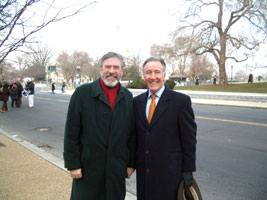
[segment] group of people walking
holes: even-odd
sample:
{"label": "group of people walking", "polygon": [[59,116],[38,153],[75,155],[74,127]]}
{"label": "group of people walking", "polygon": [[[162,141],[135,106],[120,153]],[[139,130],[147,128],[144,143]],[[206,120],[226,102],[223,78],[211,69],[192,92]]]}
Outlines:
{"label": "group of people walking", "polygon": [[9,83],[4,81],[3,83],[0,83],[0,100],[3,102],[1,108],[1,112],[8,112],[8,101],[10,97],[11,99],[11,108],[18,107],[16,108],[21,107],[22,101],[22,95],[27,96],[29,105],[29,107],[33,107],[34,105],[34,87],[35,87],[34,83],[30,80],[28,80],[25,85],[25,88],[23,88],[22,83],[21,85],[20,81],[15,81],[9,84]]}
{"label": "group of people walking", "polygon": [[[56,86],[54,82],[53,82],[51,86],[52,95],[53,94],[55,94]],[[66,85],[65,82],[63,82],[61,88],[62,93],[65,93],[65,89]]]}

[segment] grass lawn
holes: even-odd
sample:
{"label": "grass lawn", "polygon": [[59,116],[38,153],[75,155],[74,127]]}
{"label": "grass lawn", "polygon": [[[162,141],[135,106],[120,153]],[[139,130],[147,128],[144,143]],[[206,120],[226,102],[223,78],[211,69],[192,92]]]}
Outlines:
{"label": "grass lawn", "polygon": [[247,84],[249,83],[237,84],[219,85],[208,85],[190,86],[186,86],[176,87],[173,89],[178,90],[184,90],[203,91],[208,91],[227,92],[235,92],[254,93],[267,93],[267,82],[262,82],[264,83],[253,83]]}

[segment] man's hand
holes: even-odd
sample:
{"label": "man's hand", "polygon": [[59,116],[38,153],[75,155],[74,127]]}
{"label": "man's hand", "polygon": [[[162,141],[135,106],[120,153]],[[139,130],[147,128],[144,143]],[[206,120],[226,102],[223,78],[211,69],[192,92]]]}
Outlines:
{"label": "man's hand", "polygon": [[127,178],[129,179],[134,171],[136,169],[132,168],[127,168]]}
{"label": "man's hand", "polygon": [[79,179],[82,178],[82,169],[80,168],[81,169],[70,170],[70,176],[75,179]]}
{"label": "man's hand", "polygon": [[192,186],[193,178],[192,172],[184,172],[186,173],[182,173],[182,177],[184,181],[184,185],[185,195],[186,199],[191,200],[193,200],[194,199],[190,191],[189,190],[190,186]]}
{"label": "man's hand", "polygon": [[182,172],[182,177],[184,181],[184,188],[185,190],[190,189],[188,188],[192,185],[193,177],[192,172],[184,172],[183,174]]}

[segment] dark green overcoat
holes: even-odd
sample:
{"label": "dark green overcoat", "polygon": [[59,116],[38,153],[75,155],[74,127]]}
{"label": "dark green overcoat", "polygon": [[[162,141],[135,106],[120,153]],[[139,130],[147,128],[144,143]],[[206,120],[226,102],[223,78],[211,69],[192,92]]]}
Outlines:
{"label": "dark green overcoat", "polygon": [[73,179],[71,199],[74,200],[124,200],[126,191],[125,184],[125,180],[127,173],[127,167],[135,167],[135,141],[133,127],[133,98],[131,93],[125,88],[120,85],[117,98],[115,103],[114,110],[112,110],[101,87],[99,79],[92,83],[82,85],[76,89],[71,98],[68,111],[65,129],[64,146],[64,155],[65,166],[68,170],[82,168],[82,179]]}

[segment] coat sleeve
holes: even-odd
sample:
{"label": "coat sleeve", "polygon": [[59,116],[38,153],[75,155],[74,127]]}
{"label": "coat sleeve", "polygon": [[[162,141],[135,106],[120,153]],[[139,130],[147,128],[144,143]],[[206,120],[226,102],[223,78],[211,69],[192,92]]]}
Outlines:
{"label": "coat sleeve", "polygon": [[182,112],[180,112],[179,121],[180,133],[182,150],[183,152],[183,159],[182,172],[194,172],[196,169],[196,136],[197,126],[195,122],[195,119],[193,111],[191,104],[191,100],[190,97],[186,96],[186,98],[184,102],[184,107]]}
{"label": "coat sleeve", "polygon": [[131,168],[135,168],[135,164],[136,148],[136,139],[134,127],[134,120],[133,111],[132,113],[132,117],[130,130],[130,134],[129,138],[128,143],[129,156],[130,156],[128,165],[127,167]]}
{"label": "coat sleeve", "polygon": [[77,169],[81,168],[81,160],[80,162],[81,154],[81,144],[80,140],[81,128],[81,104],[79,96],[77,90],[76,90],[72,96],[70,102],[68,110],[66,122],[65,126],[64,141],[64,151],[63,155],[65,164],[65,167],[69,170]]}

